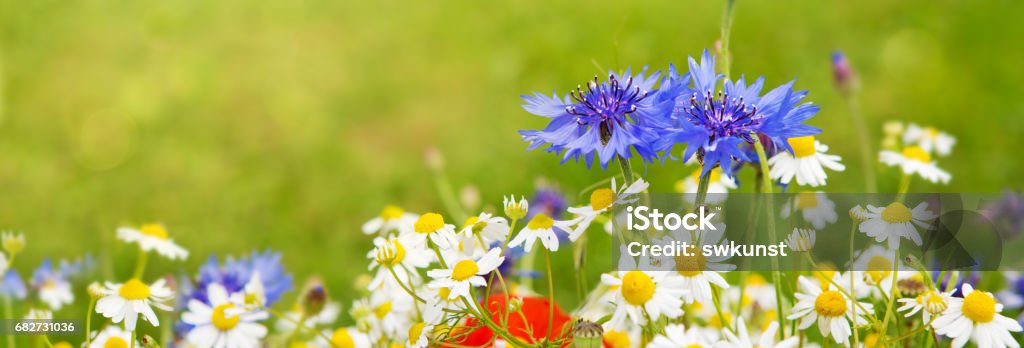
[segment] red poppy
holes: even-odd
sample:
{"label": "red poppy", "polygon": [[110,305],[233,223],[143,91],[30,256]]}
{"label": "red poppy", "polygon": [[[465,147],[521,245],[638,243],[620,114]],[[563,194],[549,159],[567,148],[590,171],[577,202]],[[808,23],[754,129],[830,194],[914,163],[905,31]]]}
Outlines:
{"label": "red poppy", "polygon": [[[564,331],[568,332],[566,325],[571,325],[571,318],[555,304],[552,330],[548,331],[549,299],[538,297],[522,297],[522,317],[517,313],[510,313],[507,327],[509,332],[514,336],[528,342],[538,341],[544,338],[546,333],[550,332],[550,338],[555,339],[560,338]],[[469,319],[465,325],[476,328],[457,344],[478,347],[483,346],[492,340],[494,334],[491,329],[481,324],[475,319]],[[488,309],[492,314],[491,320],[496,323],[500,323],[503,319],[506,306],[504,294],[490,296]],[[527,331],[527,327],[532,328],[532,335]],[[526,322],[522,321],[525,316]]]}

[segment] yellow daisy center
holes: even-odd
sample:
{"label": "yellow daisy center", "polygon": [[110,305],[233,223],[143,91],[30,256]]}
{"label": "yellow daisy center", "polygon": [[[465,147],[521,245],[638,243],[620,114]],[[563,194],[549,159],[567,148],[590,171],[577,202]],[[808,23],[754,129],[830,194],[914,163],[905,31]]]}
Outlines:
{"label": "yellow daisy center", "polygon": [[440,287],[438,291],[439,298],[443,300],[448,300],[448,298],[451,292],[451,289],[446,287]]}
{"label": "yellow daisy center", "polygon": [[933,127],[928,127],[924,129],[928,138],[933,139],[937,138],[939,133],[937,129]]}
{"label": "yellow daisy center", "polygon": [[333,346],[341,348],[355,348],[355,342],[351,335],[346,328],[342,328],[337,330],[332,334],[331,338],[331,342]]}
{"label": "yellow daisy center", "polygon": [[[675,257],[676,269],[679,274],[686,277],[693,277],[701,274],[705,269],[707,261],[702,252],[690,250],[690,256],[680,255]],[[689,249],[695,249],[692,245]]]}
{"label": "yellow daisy center", "polygon": [[603,336],[603,340],[612,348],[628,348],[632,346],[631,341],[628,334],[624,332],[614,330],[610,330],[605,332]]}
{"label": "yellow daisy center", "polygon": [[451,276],[453,280],[459,281],[463,281],[468,279],[475,275],[479,272],[479,266],[475,261],[467,259],[468,260],[463,260],[457,263],[453,269]]}
{"label": "yellow daisy center", "polygon": [[800,158],[807,157],[813,155],[817,152],[815,146],[815,136],[804,136],[802,137],[798,137],[790,138],[787,140],[792,148],[795,157]]}
{"label": "yellow daisy center", "polygon": [[394,239],[387,242],[392,247],[393,251],[393,255],[386,255],[392,251],[383,251],[378,254],[378,261],[386,265],[392,266],[396,266],[400,264],[404,259],[406,255],[406,251],[403,245],[402,245],[398,240]]}
{"label": "yellow daisy center", "polygon": [[595,211],[601,210],[606,208],[612,205],[614,201],[615,197],[615,192],[609,188],[602,188],[596,190],[591,193],[590,198],[590,202],[591,208]]}
{"label": "yellow daisy center", "polygon": [[902,152],[903,157],[914,160],[924,163],[931,163],[931,156],[929,153],[919,146],[911,146],[903,149]]}
{"label": "yellow daisy center", "polygon": [[228,331],[234,328],[239,323],[240,319],[239,315],[227,316],[226,311],[234,307],[233,304],[228,303],[226,304],[222,304],[215,307],[212,314],[211,319],[213,326],[222,331]]}
{"label": "yellow daisy center", "polygon": [[795,198],[796,201],[794,202],[797,209],[803,210],[818,207],[818,198],[816,193],[811,191],[805,191],[798,194]]}
{"label": "yellow daisy center", "polygon": [[73,347],[70,343],[66,342],[58,342],[54,344],[51,346],[54,348],[73,348]]}
{"label": "yellow daisy center", "polygon": [[939,293],[934,290],[928,292],[917,297],[916,302],[924,307],[925,310],[932,314],[938,314],[944,312],[948,305],[943,297]]}
{"label": "yellow daisy center", "polygon": [[641,306],[647,303],[653,296],[655,289],[655,285],[652,278],[642,271],[633,270],[626,273],[622,278],[621,292],[625,300],[629,303],[636,306]]}
{"label": "yellow daisy center", "polygon": [[103,348],[128,348],[129,346],[128,342],[123,339],[119,337],[109,337],[104,343]]}
{"label": "yellow daisy center", "polygon": [[870,258],[867,265],[867,273],[876,284],[889,275],[893,268],[893,264],[891,260],[883,256],[876,255]]}
{"label": "yellow daisy center", "polygon": [[399,207],[392,205],[386,205],[382,210],[380,214],[380,218],[384,220],[391,220],[399,218],[405,213],[403,209]]}
{"label": "yellow daisy center", "polygon": [[440,214],[434,213],[427,213],[420,216],[414,225],[414,230],[419,233],[431,233],[436,231],[442,228],[445,223],[443,218]]}
{"label": "yellow daisy center", "polygon": [[990,295],[981,291],[975,291],[965,297],[962,307],[963,315],[977,323],[988,323],[994,319],[996,303],[995,299]]}
{"label": "yellow daisy center", "polygon": [[543,230],[550,229],[554,225],[555,221],[547,215],[542,213],[538,213],[528,222],[527,227],[533,230]]}
{"label": "yellow daisy center", "polygon": [[847,308],[847,303],[839,291],[833,290],[827,290],[818,295],[817,299],[815,301],[815,310],[819,315],[827,317],[835,317],[844,315]]}
{"label": "yellow daisy center", "polygon": [[121,285],[118,291],[119,295],[124,298],[130,300],[144,300],[150,296],[150,288],[144,283],[138,279],[131,279]]}
{"label": "yellow daisy center", "polygon": [[392,309],[393,305],[391,301],[386,301],[381,304],[374,309],[374,314],[378,319],[382,319],[390,313]]}
{"label": "yellow daisy center", "polygon": [[894,224],[899,224],[909,222],[912,220],[912,212],[905,204],[898,202],[893,202],[884,209],[881,214],[883,221]]}
{"label": "yellow daisy center", "polygon": [[[717,314],[708,319],[708,325],[717,329],[721,329],[725,327],[722,322],[722,320]],[[722,316],[724,317],[727,325],[731,325],[732,320],[731,313],[727,312],[723,312]]]}
{"label": "yellow daisy center", "polygon": [[415,344],[418,340],[423,331],[424,327],[425,327],[425,323],[421,322],[415,324],[411,326],[408,332],[408,344],[411,346]]}
{"label": "yellow daisy center", "polygon": [[159,224],[143,224],[139,230],[142,234],[162,239],[167,239],[169,236],[167,231],[163,225]]}

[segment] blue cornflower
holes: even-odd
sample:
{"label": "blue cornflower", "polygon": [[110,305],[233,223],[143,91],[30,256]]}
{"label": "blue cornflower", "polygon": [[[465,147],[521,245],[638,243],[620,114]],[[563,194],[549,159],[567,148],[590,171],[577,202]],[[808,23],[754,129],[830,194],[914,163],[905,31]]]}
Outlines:
{"label": "blue cornflower", "polygon": [[555,94],[549,97],[539,93],[521,96],[525,102],[522,106],[527,112],[552,119],[543,130],[520,130],[523,140],[529,142],[531,150],[550,143],[547,152],[563,153],[561,164],[571,159],[579,161],[582,156],[589,169],[592,164],[596,153],[602,167],[606,169],[614,157],[631,158],[633,149],[646,162],[652,162],[657,156],[653,143],[658,139],[657,129],[663,127],[659,122],[663,122],[672,111],[674,96],[654,89],[654,85],[659,81],[660,71],[647,77],[646,69],[634,75],[628,70],[622,75],[611,72],[606,83],[596,77],[584,87],[580,86],[561,99]]}
{"label": "blue cornflower", "polygon": [[22,300],[26,298],[28,294],[26,285],[16,270],[10,269],[6,273],[0,283],[0,296],[7,297],[18,300]]}
{"label": "blue cornflower", "polygon": [[62,267],[55,269],[52,263],[49,259],[44,259],[40,267],[34,270],[32,278],[30,282],[33,289],[37,291],[40,300],[45,303],[53,310],[58,310],[64,305],[72,303],[74,298],[68,278],[69,272],[77,268],[65,261],[61,263]]}
{"label": "blue cornflower", "polygon": [[[799,104],[806,95],[807,91],[792,91],[792,81],[761,95],[765,80],[762,76],[749,86],[743,77],[736,81],[724,79],[721,90],[714,90],[724,75],[715,72],[715,60],[706,49],[699,64],[691,56],[688,61],[689,74],[661,84],[662,89],[678,91],[677,104],[669,120],[673,125],[663,130],[663,135],[657,144],[657,149],[669,151],[676,144],[685,143],[684,161],[696,154],[702,162],[704,174],[719,164],[728,176],[733,177],[733,161],[750,162],[754,160],[741,144],[754,144],[753,133],[770,141],[766,146],[773,145],[781,150],[792,152],[788,138],[818,134],[820,129],[801,123],[813,116],[820,108],[809,103]],[[669,72],[670,78],[677,75],[672,67]],[[683,84],[680,86],[669,86],[665,84]]]}
{"label": "blue cornflower", "polygon": [[228,258],[223,265],[219,264],[216,256],[211,256],[207,262],[200,267],[198,280],[190,297],[207,303],[206,290],[211,283],[217,283],[221,285],[230,293],[241,292],[254,273],[258,273],[266,295],[266,305],[269,306],[281,297],[283,293],[291,290],[293,283],[292,275],[286,272],[280,261],[282,255],[268,250],[262,253],[254,251],[247,257],[239,259]]}

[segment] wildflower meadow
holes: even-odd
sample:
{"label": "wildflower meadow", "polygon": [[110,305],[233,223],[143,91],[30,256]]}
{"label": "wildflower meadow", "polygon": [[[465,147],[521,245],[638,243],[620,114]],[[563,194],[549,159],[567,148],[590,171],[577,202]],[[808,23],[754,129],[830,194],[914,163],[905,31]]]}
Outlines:
{"label": "wildflower meadow", "polygon": [[1020,102],[1021,5],[965,2],[783,3],[725,0],[665,4],[627,3],[291,3],[8,3],[0,14],[0,248],[0,346],[61,348],[192,347],[386,348],[401,347],[944,347],[1017,348],[1024,342],[1024,218],[1024,197],[1019,188]]}

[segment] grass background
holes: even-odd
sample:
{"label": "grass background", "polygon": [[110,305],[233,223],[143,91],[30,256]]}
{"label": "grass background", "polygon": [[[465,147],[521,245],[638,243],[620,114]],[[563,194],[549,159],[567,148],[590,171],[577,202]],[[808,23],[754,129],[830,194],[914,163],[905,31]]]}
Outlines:
{"label": "grass background", "polygon": [[[669,1],[560,3],[544,1],[489,2],[461,0],[439,2],[371,1],[24,1],[0,1],[0,226],[26,232],[30,247],[14,265],[25,275],[45,257],[62,258],[94,253],[104,270],[123,277],[130,272],[135,252],[112,240],[116,226],[160,220],[193,255],[182,265],[153,260],[150,276],[181,267],[190,274],[210,255],[243,254],[254,248],[279,250],[300,284],[307,275],[322,275],[335,296],[348,304],[356,295],[351,282],[363,270],[370,239],[359,232],[359,226],[390,202],[414,211],[440,210],[442,205],[421,155],[434,145],[445,155],[448,175],[455,186],[478,186],[485,205],[498,206],[501,194],[531,194],[537,177],[546,177],[572,195],[609,174],[576,164],[558,165],[555,155],[526,151],[515,130],[541,127],[545,121],[520,109],[520,93],[564,91],[604,69],[680,64],[717,40],[723,1]],[[830,179],[828,191],[857,192],[862,186],[855,135],[845,106],[833,88],[829,55],[835,49],[845,50],[861,77],[863,110],[877,141],[883,120],[900,119],[933,125],[958,136],[954,155],[940,162],[955,178],[946,188],[915,182],[912,191],[992,192],[1020,185],[1024,98],[1022,2],[1009,0],[871,1],[738,1],[733,32],[733,74],[764,75],[771,86],[794,79],[823,110],[810,123],[825,129],[819,138],[844,158],[849,170]],[[657,191],[665,191],[692,170],[677,162],[643,168]],[[558,283],[558,300],[571,308],[575,301],[572,282]],[[884,169],[880,188],[895,191],[896,173]],[[569,270],[568,253],[560,253],[558,269]]]}

